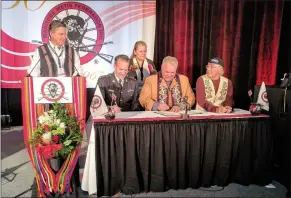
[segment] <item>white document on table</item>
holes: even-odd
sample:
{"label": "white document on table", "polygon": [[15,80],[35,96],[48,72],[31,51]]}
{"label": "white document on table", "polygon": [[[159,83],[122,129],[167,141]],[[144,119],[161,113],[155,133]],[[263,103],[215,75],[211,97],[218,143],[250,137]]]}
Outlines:
{"label": "white document on table", "polygon": [[180,116],[180,113],[176,112],[166,111],[155,111],[155,113],[160,115],[167,116]]}

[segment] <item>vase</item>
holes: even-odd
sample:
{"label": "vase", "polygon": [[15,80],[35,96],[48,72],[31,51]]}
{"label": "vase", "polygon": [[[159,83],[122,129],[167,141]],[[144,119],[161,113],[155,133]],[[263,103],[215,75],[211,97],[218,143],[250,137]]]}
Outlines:
{"label": "vase", "polygon": [[49,161],[49,163],[53,171],[56,173],[59,171],[64,161],[63,159],[59,158],[50,158]]}
{"label": "vase", "polygon": [[249,109],[250,113],[255,116],[260,114],[262,109],[260,104],[256,103],[251,103],[251,105]]}

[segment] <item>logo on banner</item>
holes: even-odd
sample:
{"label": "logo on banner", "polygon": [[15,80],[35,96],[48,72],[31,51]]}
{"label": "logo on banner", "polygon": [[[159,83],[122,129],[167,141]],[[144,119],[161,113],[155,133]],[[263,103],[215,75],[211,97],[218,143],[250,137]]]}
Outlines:
{"label": "logo on banner", "polygon": [[91,52],[88,53],[84,52],[86,55],[80,57],[81,64],[86,64],[98,55],[101,58],[110,63],[112,62],[113,56],[105,54],[99,55],[101,49],[104,42],[105,36],[104,26],[101,19],[95,11],[88,6],[84,4],[76,2],[64,2],[52,8],[47,14],[43,22],[42,27],[41,33],[42,37],[42,41],[46,43],[49,41],[49,26],[52,20],[59,20],[65,23],[67,27],[67,43],[78,51],[78,49],[90,50]]}
{"label": "logo on banner", "polygon": [[268,103],[267,93],[268,92],[264,91],[261,96],[261,98],[264,102]]}
{"label": "logo on banner", "polygon": [[101,105],[102,104],[102,100],[100,96],[96,95],[95,94],[92,100],[91,107],[93,110],[97,110]]}

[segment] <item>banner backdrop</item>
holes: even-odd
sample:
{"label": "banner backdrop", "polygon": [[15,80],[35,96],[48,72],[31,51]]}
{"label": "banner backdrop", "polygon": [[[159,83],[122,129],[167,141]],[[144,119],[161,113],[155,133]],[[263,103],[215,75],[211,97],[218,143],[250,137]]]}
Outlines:
{"label": "banner backdrop", "polygon": [[2,6],[1,51],[1,84],[2,88],[21,88],[21,79],[27,74],[27,70],[31,62],[31,57],[38,46],[43,42],[48,42],[49,38],[49,25],[51,21],[56,19],[64,21],[68,27],[68,42],[79,52],[82,67],[82,71],[81,75],[85,76],[87,81],[87,88],[94,88],[100,75],[104,75],[113,71],[114,57],[119,54],[131,55],[135,41],[142,40],[147,43],[148,47],[147,57],[152,59],[154,51],[156,6],[155,0],[149,1],[45,1],[41,1],[15,0],[17,1],[1,1]]}

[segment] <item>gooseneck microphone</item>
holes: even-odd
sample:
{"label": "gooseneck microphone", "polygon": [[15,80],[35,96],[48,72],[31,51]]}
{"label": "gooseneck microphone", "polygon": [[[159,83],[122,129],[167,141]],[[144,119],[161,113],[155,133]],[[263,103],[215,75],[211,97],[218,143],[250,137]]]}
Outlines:
{"label": "gooseneck microphone", "polygon": [[[41,58],[38,59],[38,60],[31,70],[26,77],[31,77],[31,74],[38,64],[40,62]],[[46,54],[45,53],[45,55],[46,55]]]}

